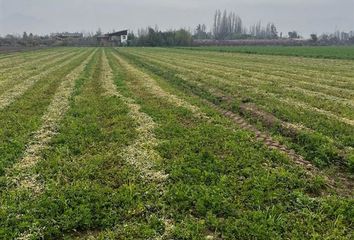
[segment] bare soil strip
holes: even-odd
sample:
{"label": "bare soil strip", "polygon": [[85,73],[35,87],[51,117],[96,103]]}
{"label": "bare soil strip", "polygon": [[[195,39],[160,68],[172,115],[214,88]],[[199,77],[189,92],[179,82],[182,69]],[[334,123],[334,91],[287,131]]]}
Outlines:
{"label": "bare soil strip", "polygon": [[33,134],[33,140],[29,143],[21,160],[13,166],[13,167],[7,175],[11,183],[18,187],[32,190],[34,193],[38,193],[43,189],[36,179],[38,177],[34,175],[28,170],[34,166],[41,158],[41,151],[48,147],[48,145],[51,140],[57,133],[58,124],[69,108],[70,98],[74,89],[76,80],[83,71],[85,67],[95,53],[94,51],[91,55],[76,68],[65,77],[65,79],[58,88],[46,112],[42,118],[43,123],[39,130]]}
{"label": "bare soil strip", "polygon": [[84,52],[75,57],[55,66],[55,67],[42,72],[39,74],[28,79],[23,82],[16,85],[11,89],[0,96],[0,110],[4,108],[9,105],[19,97],[21,96],[41,78],[59,69],[68,64],[68,62],[81,57],[86,53]]}

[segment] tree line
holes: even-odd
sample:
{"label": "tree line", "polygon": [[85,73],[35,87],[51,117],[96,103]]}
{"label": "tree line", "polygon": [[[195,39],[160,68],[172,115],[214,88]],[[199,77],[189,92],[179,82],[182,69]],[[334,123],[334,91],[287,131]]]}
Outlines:
{"label": "tree line", "polygon": [[138,30],[138,34],[130,33],[128,37],[128,44],[131,46],[148,46],[152,47],[159,46],[188,46],[192,44],[192,34],[188,30],[182,29],[176,30],[162,31],[158,30],[158,27],[153,28],[149,27],[146,29],[142,29]]}
{"label": "tree line", "polygon": [[[285,38],[292,39],[300,39],[303,37],[295,30],[290,31],[285,34],[279,33],[275,24],[271,22],[264,24],[260,21],[250,26],[246,26],[241,18],[235,12],[231,12],[216,10],[214,15],[214,19],[212,29],[208,32],[205,24],[198,24],[194,32],[193,38],[196,39],[225,40],[252,39],[281,39]],[[324,33],[319,35],[315,34],[311,34],[311,41],[324,44],[354,43],[354,31],[344,32],[337,31],[333,33]]]}
{"label": "tree line", "polygon": [[[130,31],[128,38],[128,46],[188,46],[192,45],[194,40],[216,40],[220,41],[227,40],[246,40],[251,39],[258,40],[262,39],[266,40],[285,39],[300,39],[301,35],[296,31],[289,31],[287,34],[279,33],[275,24],[270,22],[263,25],[261,21],[249,26],[243,23],[243,19],[234,12],[216,10],[214,16],[212,25],[209,31],[205,24],[198,24],[194,30],[183,29],[162,31],[155,27],[148,27],[137,31],[137,33]],[[101,28],[94,33],[75,34],[81,37],[62,39],[57,38],[58,35],[71,34],[69,33],[53,33],[49,35],[42,36],[24,33],[22,35],[7,35],[3,37],[0,36],[0,47],[6,46],[25,47],[52,46],[99,46],[98,36],[102,35]],[[315,34],[311,34],[310,44],[316,44],[326,45],[333,44],[354,44],[354,31],[346,32],[337,31],[329,34],[328,33],[319,35]]]}
{"label": "tree line", "polygon": [[[228,13],[225,9],[222,14],[221,10],[217,10],[214,16],[214,20],[212,32],[213,33],[208,35],[217,40],[226,40],[254,38],[259,39],[274,39],[278,38],[278,34],[277,29],[274,23],[269,23],[263,26],[260,21],[253,25],[248,28],[244,25],[242,19],[234,12],[230,12]],[[196,36],[200,37],[198,30]]]}

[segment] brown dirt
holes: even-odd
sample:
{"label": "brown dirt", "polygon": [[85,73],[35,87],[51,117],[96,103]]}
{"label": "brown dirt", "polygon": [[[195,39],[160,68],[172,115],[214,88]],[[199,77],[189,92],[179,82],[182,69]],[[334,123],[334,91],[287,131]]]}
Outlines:
{"label": "brown dirt", "polygon": [[[286,147],[276,140],[275,140],[267,133],[262,132],[252,125],[245,119],[239,115],[212,104],[213,108],[225,116],[231,119],[238,125],[242,128],[250,131],[254,133],[257,140],[263,142],[267,146],[272,149],[276,149],[284,153],[290,157],[293,161],[302,166],[308,170],[313,171],[318,169],[310,163],[301,156],[295,153],[295,151]],[[276,122],[276,118],[268,115],[263,116],[269,124],[273,124]]]}
{"label": "brown dirt", "polygon": [[[254,133],[256,140],[264,143],[268,148],[272,149],[277,150],[288,156],[292,161],[303,168],[308,175],[312,177],[316,175],[325,177],[326,182],[327,186],[334,190],[337,193],[344,196],[352,196],[353,194],[354,185],[352,179],[346,175],[343,171],[345,170],[337,170],[329,174],[319,170],[319,169],[310,162],[304,159],[301,155],[297,154],[294,150],[287,147],[271,137],[269,133],[262,132],[252,125],[243,117],[237,114],[230,111],[224,109],[216,105],[206,101],[207,104],[226,117],[230,119],[239,126],[243,129],[247,130]],[[265,121],[270,126],[280,123],[280,127],[282,124],[282,122],[270,114],[259,111],[252,111],[253,116],[258,117]],[[288,125],[286,127],[292,131],[297,132],[296,127]],[[241,108],[249,110],[252,109],[249,107],[241,106]]]}

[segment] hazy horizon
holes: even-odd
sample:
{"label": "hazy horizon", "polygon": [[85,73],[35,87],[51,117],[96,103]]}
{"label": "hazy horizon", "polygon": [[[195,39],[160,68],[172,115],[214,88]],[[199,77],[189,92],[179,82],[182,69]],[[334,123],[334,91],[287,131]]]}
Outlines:
{"label": "hazy horizon", "polygon": [[206,24],[209,31],[213,21],[213,16],[216,9],[234,11],[242,18],[246,26],[253,24],[260,20],[264,23],[274,22],[280,32],[286,35],[288,31],[295,30],[306,37],[312,33],[334,32],[335,30],[346,31],[354,30],[354,0],[342,0],[340,4],[333,0],[299,0],[295,1],[267,0],[255,0],[251,1],[243,0],[221,0],[217,1],[207,0],[192,0],[186,1],[168,0],[142,0],[138,1],[120,0],[65,0],[57,1],[35,0],[0,0],[0,35],[11,34],[21,34],[25,31],[29,33],[40,34],[48,34],[54,32],[95,32],[99,27],[104,32],[123,29],[129,29],[135,31],[140,28],[157,25],[161,30],[183,28],[194,29],[197,24]]}

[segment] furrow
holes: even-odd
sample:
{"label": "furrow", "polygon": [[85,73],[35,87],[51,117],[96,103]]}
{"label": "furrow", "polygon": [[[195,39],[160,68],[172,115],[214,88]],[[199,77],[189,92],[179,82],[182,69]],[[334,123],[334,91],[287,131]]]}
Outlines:
{"label": "furrow", "polygon": [[[13,66],[17,66],[27,61],[30,61],[39,57],[48,55],[49,54],[56,54],[59,52],[64,52],[68,50],[63,50],[65,51],[54,51],[36,52],[29,52],[25,54],[20,52],[18,56],[14,56],[8,57],[4,59],[0,59],[0,67],[1,69],[6,68],[10,68]],[[25,59],[23,58],[26,57]]]}
{"label": "furrow", "polygon": [[[216,105],[209,102],[210,101],[205,101],[205,102],[220,113],[233,121],[239,126],[244,129],[247,130],[254,132],[257,136],[257,134],[260,135],[260,134],[259,130],[254,127],[245,120],[245,119],[238,115],[230,111],[228,111]],[[305,160],[300,156],[289,154],[290,150],[287,150],[287,148],[274,140],[267,134],[263,133],[265,137],[264,141],[263,141],[268,147],[272,147],[273,149],[276,145],[278,150],[284,153],[297,163],[302,164]],[[121,58],[119,58],[116,56],[118,60],[118,61],[122,62]],[[312,166],[310,162],[305,162],[307,163]],[[129,65],[126,62],[125,65]],[[317,169],[314,167],[313,165],[313,169]],[[130,67],[129,69],[130,69],[134,67]],[[283,150],[281,149],[285,149],[285,151]]]}
{"label": "furrow", "polygon": [[162,159],[154,149],[158,144],[158,142],[153,133],[156,127],[156,124],[150,116],[140,111],[140,105],[136,104],[134,100],[130,98],[126,97],[119,93],[113,81],[113,73],[110,67],[105,53],[104,52],[103,57],[102,85],[105,91],[108,96],[117,96],[129,107],[130,111],[130,116],[136,121],[138,125],[137,129],[138,137],[134,143],[126,148],[123,154],[123,159],[127,160],[131,164],[136,167],[147,177],[154,180],[161,181],[165,180],[167,177],[167,175],[161,172],[153,170],[154,165],[154,161]]}
{"label": "furrow", "polygon": [[84,52],[71,59],[70,59],[60,64],[59,64],[52,68],[48,70],[44,71],[39,74],[28,79],[23,82],[16,85],[11,89],[0,96],[0,110],[3,109],[9,105],[19,97],[21,96],[30,88],[40,79],[46,76],[68,64],[71,60],[80,58],[81,57],[86,53]]}
{"label": "furrow", "polygon": [[[351,194],[351,189],[353,189],[353,185],[348,178],[344,174],[340,174],[344,180],[342,180],[339,186],[336,179],[337,176],[333,176],[323,173],[315,166],[310,162],[304,159],[301,155],[297,154],[294,150],[287,147],[271,137],[268,133],[259,131],[256,127],[252,125],[245,119],[239,115],[232,112],[224,109],[220,107],[205,100],[204,102],[220,113],[231,120],[243,129],[253,132],[256,140],[261,142],[270,149],[276,150],[283,153],[287,156],[296,164],[302,167],[308,176],[312,177],[316,175],[319,176],[323,176],[326,181],[328,187],[332,188],[338,193],[345,195]],[[346,189],[340,189],[344,185]],[[347,190],[347,189],[349,189],[349,194]]]}
{"label": "furrow", "polygon": [[[324,176],[329,187],[336,189],[336,191],[341,192],[336,185],[334,180],[331,176],[327,176],[323,174],[320,174],[320,170],[316,167],[310,162],[306,160],[300,155],[296,153],[293,149],[290,149],[276,140],[271,137],[268,133],[262,133],[254,126],[250,124],[247,120],[240,116],[230,111],[228,111],[208,101],[204,101],[209,105],[223,115],[230,119],[240,127],[245,130],[255,133],[255,139],[261,142],[270,149],[273,149],[283,153],[287,156],[296,164],[302,167],[308,175],[312,177],[316,175],[324,175]],[[349,189],[351,187],[348,185]]]}
{"label": "furrow", "polygon": [[66,51],[62,51],[64,52],[55,52],[50,54],[46,54],[43,58],[41,55],[33,59],[26,59],[24,63],[16,64],[13,65],[15,66],[10,66],[5,68],[1,68],[0,75],[2,75],[4,76],[5,74],[12,73],[16,70],[22,70],[28,68],[32,66],[36,66],[41,63],[45,63],[47,60],[59,57],[60,56],[64,55],[68,52]]}
{"label": "furrow", "polygon": [[0,95],[4,93],[4,92],[12,87],[16,84],[18,84],[24,81],[28,78],[37,76],[38,75],[43,71],[47,71],[53,68],[53,64],[54,65],[66,59],[68,59],[78,54],[76,52],[72,52],[70,53],[65,53],[57,57],[58,58],[55,57],[47,61],[43,64],[39,64],[38,67],[36,66],[37,69],[33,70],[26,71],[13,71],[9,73],[2,76],[3,80],[0,80]]}
{"label": "furrow", "polygon": [[[354,121],[348,118],[342,117],[329,111],[312,106],[302,102],[298,100],[286,98],[285,96],[277,96],[276,94],[266,91],[257,88],[256,91],[265,95],[271,96],[278,100],[279,101],[283,102],[291,106],[297,106],[307,110],[313,111],[331,118],[336,120],[353,126],[354,125]],[[187,71],[192,73],[193,74],[197,74],[193,71],[189,70],[187,70],[183,67],[178,66],[178,67],[175,64],[174,68],[178,68],[178,69],[183,72]],[[192,80],[183,75],[178,75],[179,77],[188,81]],[[222,82],[228,86],[233,86],[227,81]],[[222,79],[217,77],[216,76],[215,81],[220,80],[224,80]],[[172,67],[172,65],[167,63],[162,63],[169,66],[170,67]],[[205,75],[203,73],[199,72],[197,73],[203,75]],[[239,85],[240,87],[244,86],[245,84],[241,85]],[[161,60],[157,62],[161,63]]]}
{"label": "furrow", "polygon": [[[295,73],[286,72],[279,70],[280,65],[276,65],[276,68],[270,70],[270,67],[264,69],[264,61],[261,65],[255,64],[257,65],[244,66],[245,63],[237,59],[237,65],[226,65],[219,62],[216,63],[210,59],[203,61],[199,57],[198,59],[187,57],[182,57],[177,55],[179,60],[177,64],[184,65],[189,69],[193,68],[194,70],[199,71],[199,69],[204,68],[204,72],[212,73],[216,70],[223,75],[229,75],[230,72],[235,73],[239,79],[242,75],[246,75],[245,77],[261,75],[260,80],[264,81],[270,77],[279,81],[289,82],[289,76],[296,81],[291,84],[299,84],[307,88],[318,88],[319,83],[322,88],[327,88],[327,91],[332,90],[336,92],[341,92],[350,93],[350,89],[347,89],[351,82],[350,80],[343,82],[339,79],[342,75],[316,76],[304,76],[303,71],[299,71],[299,69],[294,69]],[[150,54],[145,54],[138,52],[133,54],[146,57],[149,59],[153,58],[163,60],[163,62],[176,63],[173,58],[164,54],[159,54],[158,58]],[[334,85],[341,83],[344,83],[337,86]],[[283,76],[288,76],[287,78]]]}
{"label": "furrow", "polygon": [[[354,103],[352,99],[352,91],[347,89],[331,87],[332,86],[323,85],[323,81],[321,81],[321,87],[330,88],[334,91],[332,94],[319,91],[318,84],[299,80],[295,82],[291,82],[286,77],[282,76],[266,74],[257,69],[257,72],[253,72],[248,70],[242,69],[236,71],[235,68],[216,67],[209,64],[199,63],[195,63],[195,61],[186,61],[185,59],[181,59],[177,64],[173,64],[173,60],[160,57],[149,56],[149,61],[154,61],[160,64],[169,66],[175,68],[177,68],[185,72],[187,71],[194,76],[203,76],[207,79],[211,79],[211,78],[217,82],[221,82],[231,87],[236,87],[242,84],[242,87],[260,88],[262,85],[268,88],[273,86],[269,84],[276,84],[286,90],[288,94],[298,93],[298,95],[305,95],[315,100],[318,99],[329,102],[334,101],[338,101],[344,107],[353,107]],[[317,87],[317,93],[312,88]],[[294,99],[299,100],[295,96]],[[139,54],[135,56],[141,55]],[[273,90],[271,89],[267,91]]]}
{"label": "furrow", "polygon": [[[296,62],[294,57],[281,57],[271,56],[272,61],[269,63],[269,56],[259,59],[257,55],[232,54],[225,55],[221,55],[213,53],[211,59],[210,55],[195,55],[195,53],[187,52],[179,53],[181,52],[173,52],[173,55],[178,58],[187,59],[207,64],[212,64],[213,66],[217,66],[229,68],[241,67],[241,69],[247,69],[259,71],[265,69],[277,72],[282,74],[295,76],[299,75],[308,79],[321,78],[325,81],[334,77],[342,79],[347,82],[351,82],[352,75],[344,75],[343,72],[347,74],[352,70],[348,68],[344,68],[344,60],[322,60],[299,59]],[[172,57],[171,56],[170,52],[164,52],[159,55]],[[351,69],[352,67],[351,61],[346,61],[350,67]]]}
{"label": "furrow", "polygon": [[139,70],[131,65],[120,57],[118,55],[114,54],[114,56],[121,65],[129,72],[135,77],[141,79],[141,80],[144,85],[144,87],[157,96],[162,98],[172,104],[176,106],[185,108],[192,112],[193,113],[195,117],[208,119],[209,118],[206,114],[201,111],[199,107],[195,106],[184,100],[172,94],[168,93],[165,91],[159,86],[156,83],[149,75]]}
{"label": "furrow", "polygon": [[33,140],[28,145],[21,160],[13,166],[13,167],[7,175],[7,177],[12,186],[17,186],[26,189],[30,189],[35,193],[39,193],[43,188],[37,180],[37,176],[32,174],[29,170],[41,159],[41,152],[48,147],[48,145],[53,137],[57,134],[58,129],[58,124],[68,110],[71,96],[73,92],[76,80],[84,70],[85,67],[95,53],[94,51],[90,56],[71,72],[66,76],[64,80],[58,88],[46,112],[42,118],[42,124],[40,129],[33,134]]}
{"label": "furrow", "polygon": [[[138,126],[136,128],[138,135],[137,139],[130,145],[125,148],[122,153],[123,159],[138,169],[143,175],[147,179],[158,183],[158,190],[162,195],[164,191],[164,183],[168,177],[168,175],[162,171],[154,170],[155,166],[155,162],[160,162],[162,159],[158,152],[154,149],[158,146],[159,142],[156,138],[154,132],[157,126],[157,125],[151,117],[140,110],[141,106],[134,101],[134,99],[124,96],[118,91],[116,86],[113,81],[113,73],[111,67],[110,68],[105,52],[103,58],[102,84],[107,95],[119,97],[129,108],[129,114],[136,122]],[[157,239],[163,239],[169,236],[170,232],[174,227],[172,220],[165,216],[163,216],[163,221],[165,225],[165,233]]]}
{"label": "furrow", "polygon": [[301,156],[296,154],[293,150],[289,149],[288,148],[272,138],[269,134],[265,133],[262,133],[256,128],[250,124],[242,117],[230,111],[227,111],[224,109],[208,102],[207,102],[209,105],[223,115],[230,119],[243,129],[253,132],[255,135],[257,140],[261,141],[267,146],[272,149],[275,149],[285,154],[290,158],[297,164],[302,166],[310,173],[314,171],[317,171],[317,168],[307,161]]}
{"label": "furrow", "polygon": [[294,105],[309,111],[317,112],[318,113],[339,121],[349,125],[354,126],[354,120],[339,116],[331,112],[308,105],[306,103],[300,102],[295,102],[291,100],[293,99],[284,98],[279,99],[279,100],[285,103],[290,105]]}

